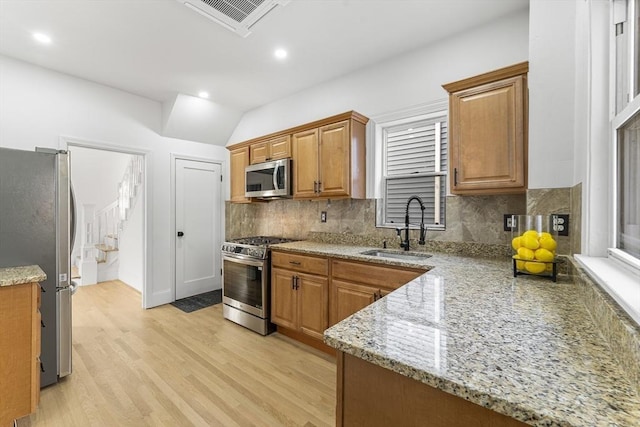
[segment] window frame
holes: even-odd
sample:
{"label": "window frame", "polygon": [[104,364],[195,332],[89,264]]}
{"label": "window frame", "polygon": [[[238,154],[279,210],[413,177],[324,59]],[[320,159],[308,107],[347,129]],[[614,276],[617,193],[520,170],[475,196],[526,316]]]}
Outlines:
{"label": "window frame", "polygon": [[[618,304],[623,308],[636,323],[640,326],[640,259],[618,249],[618,178],[618,137],[620,128],[629,122],[636,114],[640,114],[640,79],[634,79],[636,73],[640,72],[640,65],[636,63],[635,52],[640,47],[633,44],[638,42],[637,34],[640,30],[635,24],[635,16],[640,12],[635,9],[640,6],[640,0],[629,0],[626,4],[626,9],[621,7],[621,0],[611,0],[609,10],[609,79],[609,103],[608,138],[603,144],[607,145],[608,158],[603,160],[589,171],[587,178],[586,198],[592,200],[603,192],[595,183],[599,166],[608,169],[606,189],[609,194],[608,208],[601,203],[597,209],[592,208],[587,211],[597,217],[601,215],[608,225],[605,242],[593,244],[583,239],[583,249],[586,249],[586,255],[576,254],[575,259]],[[617,95],[617,84],[616,27],[622,11],[627,17],[631,16],[629,28],[630,42],[627,52],[628,65],[627,88],[631,100],[618,112]],[[595,231],[594,226],[588,226],[582,231],[588,233]],[[595,222],[593,218],[585,216],[586,221]]]}
{"label": "window frame", "polygon": [[[610,136],[609,143],[610,189],[612,196],[612,201],[609,212],[609,247],[607,251],[608,257],[625,267],[640,274],[640,259],[630,255],[618,248],[619,188],[618,139],[620,129],[631,121],[640,111],[640,93],[638,85],[640,80],[635,77],[639,72],[636,55],[640,46],[635,46],[638,41],[638,35],[640,31],[636,24],[636,18],[640,13],[636,8],[640,6],[640,0],[626,0],[626,10],[622,6],[623,0],[614,0],[611,7],[610,54],[611,81],[610,85],[612,89],[610,96]],[[626,17],[628,39],[629,43],[627,47],[627,90],[630,98],[625,107],[618,111],[616,97],[617,90],[616,79],[617,74],[616,35],[616,26],[622,14]]]}
{"label": "window frame", "polygon": [[[441,99],[433,102],[377,116],[371,119],[373,123],[372,130],[373,135],[372,139],[375,145],[374,156],[374,197],[376,201],[376,228],[396,228],[402,224],[385,222],[386,207],[385,203],[386,185],[387,180],[386,173],[386,153],[385,130],[392,127],[421,120],[427,120],[439,117],[443,117],[447,124],[449,119],[448,99]],[[420,176],[443,176],[444,182],[444,191],[439,194],[444,198],[445,216],[441,225],[429,224],[429,230],[446,230],[446,199],[450,194],[448,167],[446,171],[420,174]],[[418,229],[417,225],[410,225],[410,229]],[[446,145],[449,146],[449,140]]]}

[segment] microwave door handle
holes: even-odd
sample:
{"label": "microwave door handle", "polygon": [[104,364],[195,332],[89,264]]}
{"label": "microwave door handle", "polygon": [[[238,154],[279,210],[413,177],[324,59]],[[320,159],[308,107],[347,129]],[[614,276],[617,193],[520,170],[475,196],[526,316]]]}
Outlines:
{"label": "microwave door handle", "polygon": [[273,184],[274,190],[278,190],[280,189],[278,186],[278,178],[277,180],[278,174],[278,169],[280,165],[276,165],[274,169],[273,176]]}

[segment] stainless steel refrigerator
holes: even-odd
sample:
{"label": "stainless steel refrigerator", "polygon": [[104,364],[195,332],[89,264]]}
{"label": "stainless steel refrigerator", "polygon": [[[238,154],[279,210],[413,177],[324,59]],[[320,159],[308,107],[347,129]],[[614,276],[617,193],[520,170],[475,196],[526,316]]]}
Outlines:
{"label": "stainless steel refrigerator", "polygon": [[42,284],[41,305],[42,330],[41,349],[41,387],[56,383],[58,379],[71,373],[71,298],[73,287],[71,280],[70,255],[72,250],[75,225],[75,211],[69,175],[69,156],[67,152],[47,149],[28,151],[0,148],[0,267],[38,264],[48,276]]}

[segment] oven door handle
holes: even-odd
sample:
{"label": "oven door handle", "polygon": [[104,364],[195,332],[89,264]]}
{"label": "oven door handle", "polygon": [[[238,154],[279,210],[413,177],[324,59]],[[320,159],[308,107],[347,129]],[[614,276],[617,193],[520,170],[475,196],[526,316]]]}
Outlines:
{"label": "oven door handle", "polygon": [[238,264],[247,265],[258,267],[262,267],[266,264],[264,260],[255,260],[244,258],[240,258],[222,255],[222,259],[225,261],[233,262]]}

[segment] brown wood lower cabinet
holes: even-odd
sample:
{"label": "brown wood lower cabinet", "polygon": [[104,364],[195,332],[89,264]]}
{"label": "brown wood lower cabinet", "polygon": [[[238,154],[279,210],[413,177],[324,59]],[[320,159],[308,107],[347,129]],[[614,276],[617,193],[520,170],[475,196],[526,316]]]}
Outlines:
{"label": "brown wood lower cabinet", "polygon": [[335,324],[358,311],[424,273],[423,270],[399,268],[370,263],[357,262],[333,259],[331,265],[331,298],[330,325]]}
{"label": "brown wood lower cabinet", "polygon": [[328,260],[322,257],[310,256],[273,251],[272,255],[271,310],[271,321],[277,325],[317,340],[322,342],[324,330],[328,328],[329,285],[328,274]]}
{"label": "brown wood lower cabinet", "polygon": [[278,331],[293,338],[332,354],[334,350],[323,343],[324,331],[328,328],[424,273],[424,270],[401,268],[374,263],[351,261],[295,253],[274,249],[272,253],[271,266],[271,321],[278,326]]}
{"label": "brown wood lower cabinet", "polygon": [[376,427],[400,426],[407,427],[524,427],[526,424],[420,382],[345,353],[337,352],[337,403],[336,426],[341,427],[359,426]]}
{"label": "brown wood lower cabinet", "polygon": [[272,302],[271,319],[273,323],[302,333],[322,341],[324,331],[328,326],[328,278],[277,268],[273,268],[272,273]]}
{"label": "brown wood lower cabinet", "polygon": [[10,426],[14,419],[20,418],[35,412],[39,401],[40,383],[40,362],[41,316],[39,311],[40,297],[40,287],[38,283],[24,284],[0,287],[0,427]]}

